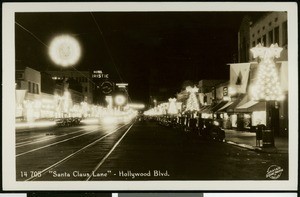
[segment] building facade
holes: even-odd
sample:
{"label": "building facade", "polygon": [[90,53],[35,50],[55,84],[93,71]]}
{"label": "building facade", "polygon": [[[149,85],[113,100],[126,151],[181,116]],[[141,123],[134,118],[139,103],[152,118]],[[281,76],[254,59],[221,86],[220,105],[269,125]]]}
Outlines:
{"label": "building facade", "polygon": [[238,35],[238,62],[246,62],[249,60],[250,40],[250,30],[251,20],[250,16],[245,16],[242,20],[239,30]]}
{"label": "building facade", "polygon": [[65,81],[61,81],[61,84],[55,82],[49,74],[38,71],[28,67],[23,70],[16,70],[16,116],[17,120],[22,121],[33,121],[38,119],[62,117],[66,114],[71,115],[72,109],[75,105],[79,106],[84,101],[84,97],[82,93],[75,90],[71,88],[69,88],[69,84]]}
{"label": "building facade", "polygon": [[[239,31],[239,64],[230,64],[230,76],[231,80],[230,85],[232,100],[237,100],[231,109],[231,113],[232,124],[239,129],[250,129],[258,124],[268,124],[268,113],[269,109],[266,102],[260,101],[261,102],[253,101],[251,97],[253,96],[252,88],[258,80],[259,66],[260,59],[254,59],[250,49],[255,47],[259,44],[266,47],[269,47],[273,44],[278,44],[278,46],[282,48],[279,58],[275,58],[276,72],[278,75],[281,90],[284,95],[284,100],[278,101],[275,102],[275,110],[273,110],[273,124],[275,124],[274,131],[274,135],[288,135],[288,49],[287,12],[270,12],[253,21],[249,17],[245,17],[241,24]],[[240,90],[241,86],[244,90]],[[249,125],[245,123],[249,121]],[[242,67],[247,69],[242,70]]]}
{"label": "building facade", "polygon": [[65,78],[69,78],[75,80],[80,83],[82,87],[82,91],[81,91],[84,96],[84,100],[88,103],[90,104],[93,103],[93,91],[95,87],[94,86],[92,80],[92,74],[88,71],[75,71],[65,70],[63,71],[47,71],[47,73],[51,74],[53,80],[62,80]]}
{"label": "building facade", "polygon": [[278,61],[288,61],[288,35],[287,16],[287,12],[271,12],[264,15],[257,19],[252,19],[248,16],[244,17],[241,23],[238,34],[238,52],[239,62],[248,62],[252,61],[253,57],[250,51],[251,48],[254,47],[260,43],[264,46],[268,47],[272,44],[278,43],[277,44],[284,49],[283,50],[280,57]]}
{"label": "building facade", "polygon": [[40,72],[28,67],[23,70],[16,70],[16,112],[16,118],[20,120],[25,120],[30,121],[36,119],[53,116],[54,111],[53,95],[41,92],[41,74]]}

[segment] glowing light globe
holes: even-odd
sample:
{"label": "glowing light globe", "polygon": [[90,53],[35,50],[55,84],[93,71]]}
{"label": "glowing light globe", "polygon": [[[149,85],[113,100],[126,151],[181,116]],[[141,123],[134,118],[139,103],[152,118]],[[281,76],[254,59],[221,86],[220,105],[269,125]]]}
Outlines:
{"label": "glowing light globe", "polygon": [[72,65],[74,65],[79,59],[81,55],[81,50],[79,42],[73,37],[68,35],[61,35],[56,37],[51,41],[49,49],[49,55],[53,62],[58,65],[65,67]]}
{"label": "glowing light globe", "polygon": [[126,98],[122,95],[117,95],[115,98],[115,102],[118,106],[122,106],[121,105],[125,104],[126,100]]}

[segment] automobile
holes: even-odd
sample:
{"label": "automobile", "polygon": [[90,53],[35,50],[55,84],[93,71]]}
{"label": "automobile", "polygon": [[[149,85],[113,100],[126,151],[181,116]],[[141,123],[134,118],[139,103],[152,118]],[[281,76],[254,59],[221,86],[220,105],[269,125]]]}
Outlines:
{"label": "automobile", "polygon": [[57,118],[55,121],[57,126],[62,126],[60,127],[69,126],[74,126],[80,124],[81,118],[77,117],[69,117],[67,118]]}

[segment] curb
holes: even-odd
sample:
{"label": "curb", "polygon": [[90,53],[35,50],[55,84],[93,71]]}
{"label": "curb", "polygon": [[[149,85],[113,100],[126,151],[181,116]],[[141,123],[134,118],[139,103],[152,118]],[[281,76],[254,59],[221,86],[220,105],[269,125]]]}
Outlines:
{"label": "curb", "polygon": [[226,140],[225,139],[225,143],[232,145],[237,146],[248,149],[249,150],[260,152],[267,153],[280,153],[277,148],[275,148],[271,150],[266,149],[258,147],[255,147],[250,145],[237,143],[232,141]]}

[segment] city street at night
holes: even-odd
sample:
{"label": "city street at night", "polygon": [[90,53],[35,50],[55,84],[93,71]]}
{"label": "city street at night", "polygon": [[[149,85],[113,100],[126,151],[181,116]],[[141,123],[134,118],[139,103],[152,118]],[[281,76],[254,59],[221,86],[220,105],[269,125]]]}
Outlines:
{"label": "city street at night", "polygon": [[267,169],[273,165],[280,166],[283,170],[280,179],[288,179],[287,154],[257,152],[225,143],[204,139],[192,133],[187,133],[182,130],[163,126],[152,120],[132,120],[131,122],[116,124],[94,124],[65,128],[30,129],[17,131],[16,164],[17,181],[48,181],[77,180],[180,180],[266,180]]}
{"label": "city street at night", "polygon": [[[62,188],[68,190],[115,190],[124,191],[132,189],[141,190],[153,189],[188,190],[214,190],[215,184],[226,190],[276,189],[293,188],[297,176],[298,126],[297,101],[297,62],[294,38],[297,33],[290,30],[295,23],[291,14],[297,11],[292,5],[272,10],[267,5],[259,11],[255,3],[250,10],[247,3],[242,10],[229,4],[214,11],[214,3],[207,7],[201,3],[186,3],[191,7],[183,8],[184,3],[164,3],[150,7],[151,3],[117,3],[98,3],[93,8],[89,3],[75,4],[66,4],[66,9],[56,10],[55,4],[46,4],[41,11],[27,3],[28,11],[16,10],[12,5],[5,16],[13,16],[7,28],[13,33],[5,32],[8,48],[4,48],[3,83],[3,180],[6,189],[33,190],[57,190]],[[236,183],[242,183],[243,187],[237,187]]]}

